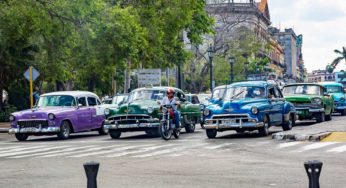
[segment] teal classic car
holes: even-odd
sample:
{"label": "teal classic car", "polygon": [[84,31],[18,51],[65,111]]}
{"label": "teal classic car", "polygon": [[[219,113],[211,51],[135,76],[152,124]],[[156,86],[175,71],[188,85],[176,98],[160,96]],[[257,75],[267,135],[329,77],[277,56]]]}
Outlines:
{"label": "teal classic car", "polygon": [[284,96],[286,100],[293,103],[297,111],[298,116],[299,120],[314,119],[318,122],[322,122],[326,120],[329,121],[332,119],[332,114],[334,106],[334,101],[332,96],[326,93],[326,88],[319,84],[311,83],[299,83],[295,84],[291,84],[284,86],[283,91]]}
{"label": "teal classic car", "polygon": [[204,125],[206,132],[208,138],[215,138],[218,132],[230,130],[234,130],[240,133],[247,131],[251,131],[258,130],[261,136],[267,136],[269,133],[269,127],[274,126],[282,126],[283,130],[290,130],[295,125],[296,117],[296,113],[294,105],[284,100],[282,93],[276,84],[270,83],[263,81],[249,81],[247,82],[240,82],[225,86],[220,87],[215,89],[220,89],[220,93],[213,103],[205,108],[204,113],[205,118]]}
{"label": "teal classic car", "polygon": [[323,82],[319,84],[323,85],[326,89],[326,92],[331,95],[333,96],[334,102],[334,111],[341,114],[343,116],[345,116],[346,114],[346,93],[345,93],[343,85],[341,83],[333,82]]}
{"label": "teal classic car", "polygon": [[[109,129],[110,136],[115,139],[119,138],[122,132],[144,131],[148,134],[153,135],[159,135],[159,127],[162,114],[160,110],[160,103],[163,98],[166,94],[168,87],[146,87],[144,88],[140,88],[135,90],[130,93],[127,102],[115,110],[113,115],[109,116],[108,117],[105,123],[105,127]],[[184,92],[177,88],[174,88],[176,100],[178,100],[181,104],[179,109],[181,116],[181,127],[185,129],[188,133],[194,132],[195,128],[195,124],[200,122],[200,106],[197,104],[193,104],[187,101]]]}
{"label": "teal classic car", "polygon": [[115,114],[117,107],[118,109],[121,105],[126,103],[128,96],[128,94],[117,94],[112,97],[113,98],[107,99],[105,100],[102,105],[105,110],[105,114],[106,118]]}

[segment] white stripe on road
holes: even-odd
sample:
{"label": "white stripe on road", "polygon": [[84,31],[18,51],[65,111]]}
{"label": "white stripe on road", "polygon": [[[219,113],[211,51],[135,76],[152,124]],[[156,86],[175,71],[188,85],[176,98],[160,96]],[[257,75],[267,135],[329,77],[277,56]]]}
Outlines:
{"label": "white stripe on road", "polygon": [[94,145],[92,146],[86,146],[78,147],[70,148],[54,151],[45,152],[41,153],[36,153],[32,154],[22,155],[11,157],[8,158],[20,158],[31,157],[43,155],[53,154],[58,153],[71,151],[83,149],[87,148],[94,147]]}
{"label": "white stripe on road", "polygon": [[8,152],[6,151],[9,150],[22,148],[25,146],[11,146],[13,147],[8,147],[0,148],[0,153],[4,152]]}
{"label": "white stripe on road", "polygon": [[15,152],[27,150],[31,149],[35,149],[39,148],[50,147],[48,146],[44,146],[40,145],[42,146],[35,146],[31,147],[19,146],[16,148],[5,151],[1,151],[0,154]]}
{"label": "white stripe on road", "polygon": [[285,148],[294,146],[299,144],[302,142],[286,142],[288,143],[283,143],[279,144],[278,148]]}
{"label": "white stripe on road", "polygon": [[306,151],[311,150],[322,148],[333,144],[337,144],[334,142],[320,142],[318,143],[310,144],[301,148],[302,149],[300,149],[295,152],[302,152]]}
{"label": "white stripe on road", "polygon": [[117,148],[105,151],[95,152],[88,153],[84,154],[74,155],[69,157],[83,157],[95,155],[105,154],[121,151],[131,149],[139,146],[124,146],[126,147]]}
{"label": "white stripe on road", "polygon": [[151,157],[165,154],[170,153],[176,152],[179,151],[186,149],[184,148],[168,148],[170,149],[166,149],[150,153],[146,154],[133,156],[133,157],[138,158]]}
{"label": "white stripe on road", "polygon": [[134,154],[147,152],[153,150],[164,147],[169,147],[174,145],[172,144],[168,144],[170,145],[166,145],[154,146],[146,148],[140,149],[136,151],[131,151],[125,152],[109,155],[105,156],[108,157],[118,157]]}
{"label": "white stripe on road", "polygon": [[111,145],[113,146],[108,146],[104,147],[100,146],[95,146],[98,148],[92,148],[84,150],[79,151],[65,152],[54,154],[52,154],[40,156],[37,158],[43,158],[54,157],[58,156],[69,155],[79,153],[81,153],[95,151],[102,150],[104,149],[114,147],[119,145]]}
{"label": "white stripe on road", "polygon": [[346,151],[346,145],[344,145],[342,146],[336,147],[327,151],[328,152],[335,152],[339,153],[344,152]]}
{"label": "white stripe on road", "polygon": [[220,148],[230,145],[232,145],[232,143],[224,143],[226,144],[222,144],[214,146],[205,147],[205,149],[210,149],[211,150]]}
{"label": "white stripe on road", "polygon": [[47,151],[55,149],[64,148],[69,147],[67,146],[56,146],[58,147],[53,147],[45,148],[37,149],[28,151],[24,151],[14,152],[4,154],[0,154],[0,157],[5,157],[17,155],[27,154],[30,153],[34,153],[38,152]]}

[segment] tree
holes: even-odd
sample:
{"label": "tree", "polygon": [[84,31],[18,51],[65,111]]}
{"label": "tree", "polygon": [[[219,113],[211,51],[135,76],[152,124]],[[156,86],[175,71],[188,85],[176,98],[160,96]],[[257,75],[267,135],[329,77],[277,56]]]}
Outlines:
{"label": "tree", "polygon": [[346,64],[346,48],[344,47],[342,47],[342,51],[335,49],[334,52],[338,55],[340,55],[335,59],[334,59],[332,63],[329,65],[327,65],[326,70],[330,73],[332,73],[338,64],[343,60],[344,60]]}

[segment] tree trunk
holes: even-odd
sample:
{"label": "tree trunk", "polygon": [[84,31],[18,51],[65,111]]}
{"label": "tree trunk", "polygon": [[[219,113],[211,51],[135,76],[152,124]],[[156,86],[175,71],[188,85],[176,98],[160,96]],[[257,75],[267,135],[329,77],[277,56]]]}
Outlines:
{"label": "tree trunk", "polygon": [[88,81],[88,91],[93,92],[95,88],[96,83],[95,76],[91,76]]}
{"label": "tree trunk", "polygon": [[0,111],[3,111],[4,107],[3,98],[3,87],[0,86]]}
{"label": "tree trunk", "polygon": [[65,91],[66,89],[63,83],[64,82],[58,81],[56,81],[56,91]]}

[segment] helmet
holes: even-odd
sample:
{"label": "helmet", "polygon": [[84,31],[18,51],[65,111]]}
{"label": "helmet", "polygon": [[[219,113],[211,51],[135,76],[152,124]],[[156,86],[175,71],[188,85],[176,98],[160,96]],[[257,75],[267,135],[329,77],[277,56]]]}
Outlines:
{"label": "helmet", "polygon": [[170,88],[167,89],[167,94],[172,93],[174,94],[175,93],[174,89],[170,87]]}

